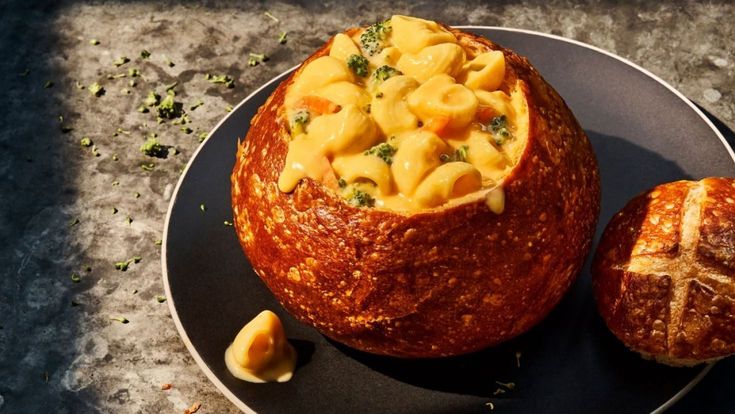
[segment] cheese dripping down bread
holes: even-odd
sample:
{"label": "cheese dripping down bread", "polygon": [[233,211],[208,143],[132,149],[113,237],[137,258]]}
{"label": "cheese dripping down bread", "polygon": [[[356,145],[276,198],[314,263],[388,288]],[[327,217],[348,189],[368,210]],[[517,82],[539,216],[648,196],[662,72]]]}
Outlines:
{"label": "cheese dripping down bread", "polygon": [[687,366],[718,359],[735,352],[735,180],[728,178],[707,178],[697,182],[679,181],[660,185],[635,198],[614,216],[604,232],[593,263],[594,288],[599,310],[611,330],[625,345],[644,356],[669,365]]}
{"label": "cheese dripping down bread", "polygon": [[394,15],[390,20],[334,36],[279,85],[253,118],[245,140],[240,142],[231,179],[234,228],[253,269],[282,305],[299,320],[335,340],[367,352],[404,357],[439,357],[475,351],[507,340],[528,330],[548,314],[569,288],[588,254],[599,210],[599,175],[589,140],[563,100],[525,58],[486,39],[426,20]]}
{"label": "cheese dripping down bread", "polygon": [[[389,20],[349,34],[336,34],[327,54],[304,65],[286,94],[284,108],[291,136],[286,162],[278,182],[281,191],[292,192],[301,179],[308,177],[320,181],[354,205],[408,212],[435,207],[451,201],[461,202],[484,195],[492,188],[499,186],[518,161],[527,141],[528,127],[527,105],[519,81],[511,75],[506,79],[506,66],[503,52],[496,50],[478,50],[462,42],[451,32],[434,22],[405,16],[394,16]],[[496,201],[494,211],[503,212]]]}

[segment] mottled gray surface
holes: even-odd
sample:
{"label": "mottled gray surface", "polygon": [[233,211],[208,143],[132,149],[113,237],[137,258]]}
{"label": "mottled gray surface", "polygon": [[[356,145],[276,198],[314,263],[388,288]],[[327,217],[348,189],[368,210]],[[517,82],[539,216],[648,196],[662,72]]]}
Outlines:
{"label": "mottled gray surface", "polygon": [[[159,303],[154,296],[162,294],[159,245],[167,204],[182,168],[199,144],[196,133],[209,130],[226,112],[265,81],[302,60],[334,32],[400,12],[456,24],[497,25],[530,29],[575,38],[624,56],[663,78],[732,128],[735,124],[735,50],[735,5],[728,2],[678,2],[674,4],[595,2],[580,5],[569,1],[539,1],[519,5],[508,2],[419,2],[412,5],[403,0],[347,6],[347,2],[242,4],[219,1],[163,5],[156,2],[110,3],[5,1],[0,8],[0,108],[0,262],[0,412],[179,412],[199,400],[205,413],[235,412],[234,408],[204,377],[180,341],[165,303]],[[164,85],[178,80],[177,95],[191,115],[194,134],[184,134],[178,125],[156,124],[155,115],[135,111],[151,88],[164,94]],[[733,382],[724,374],[735,366],[729,361],[715,368],[713,375],[673,412],[686,412],[714,400],[713,407],[699,411],[716,412],[735,405]],[[180,151],[164,160],[146,158],[138,149],[148,132],[157,132],[162,142]],[[133,66],[143,73],[129,94],[122,93],[130,78],[108,80],[105,75],[123,73]],[[236,81],[233,90],[205,81],[206,72],[230,74]],[[271,61],[256,67],[247,67],[248,52],[267,52]],[[112,263],[139,255],[143,258],[126,272],[116,271]],[[107,89],[99,99],[74,84],[89,85],[97,80]],[[91,137],[100,155],[78,145],[81,136]],[[133,61],[117,69],[111,62],[123,54]],[[280,46],[276,40],[280,30],[289,31],[289,43]],[[200,98],[205,104],[192,112],[187,107]],[[141,170],[140,163],[156,163],[154,171]],[[112,316],[127,316],[128,325],[111,320]],[[72,271],[82,275],[80,284],[70,281]],[[139,58],[142,48],[152,52],[149,60]],[[173,383],[173,390],[161,391],[161,383]],[[263,17],[269,9],[281,22]],[[50,89],[42,87],[48,79],[55,83]],[[88,41],[94,38],[102,43],[94,47]],[[74,128],[62,134],[60,126]]]}

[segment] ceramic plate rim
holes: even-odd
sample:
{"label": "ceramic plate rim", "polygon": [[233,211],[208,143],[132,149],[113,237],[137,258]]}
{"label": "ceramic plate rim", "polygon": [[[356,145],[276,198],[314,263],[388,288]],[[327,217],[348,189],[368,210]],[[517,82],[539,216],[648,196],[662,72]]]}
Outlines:
{"label": "ceramic plate rim", "polygon": [[[215,373],[211,371],[190,340],[181,322],[170,290],[167,261],[167,246],[168,232],[172,211],[178,195],[179,190],[187,175],[189,169],[207,142],[207,140],[195,150],[184,169],[171,196],[164,223],[161,256],[163,284],[170,312],[178,333],[190,353],[199,367],[220,392],[227,398],[239,409],[248,414],[257,414],[223,384]],[[542,32],[524,29],[493,26],[471,25],[457,25],[451,27],[464,30],[491,30],[521,33],[548,38],[564,42],[595,51],[617,60],[641,72],[665,87],[689,106],[713,131],[720,140],[735,164],[735,152],[723,135],[707,116],[683,94],[667,82],[646,69],[631,61],[613,53],[592,45],[580,41]],[[214,126],[208,135],[210,137],[242,106],[253,98],[262,90],[274,83],[280,81],[301,65],[297,64],[276,76],[262,85],[237,104],[235,108]],[[662,413],[673,405],[691,390],[711,370],[715,362],[708,364],[685,386],[659,407],[652,411],[651,414],[658,414]]]}

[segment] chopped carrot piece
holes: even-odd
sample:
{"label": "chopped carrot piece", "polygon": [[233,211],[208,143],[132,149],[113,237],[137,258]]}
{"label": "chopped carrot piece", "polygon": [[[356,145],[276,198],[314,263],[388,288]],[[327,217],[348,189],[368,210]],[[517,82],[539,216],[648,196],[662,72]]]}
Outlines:
{"label": "chopped carrot piece", "polygon": [[450,118],[446,116],[437,116],[428,120],[422,127],[423,130],[429,131],[434,133],[440,137],[445,130],[450,120]]}
{"label": "chopped carrot piece", "polygon": [[336,190],[339,188],[338,180],[336,174],[331,165],[327,157],[321,157],[320,162],[322,177],[321,182],[326,186],[331,189]]}
{"label": "chopped carrot piece", "polygon": [[308,109],[311,113],[315,115],[330,114],[339,111],[340,106],[329,100],[328,99],[312,95],[308,95],[303,97],[299,100],[295,106],[297,108],[303,108]]}

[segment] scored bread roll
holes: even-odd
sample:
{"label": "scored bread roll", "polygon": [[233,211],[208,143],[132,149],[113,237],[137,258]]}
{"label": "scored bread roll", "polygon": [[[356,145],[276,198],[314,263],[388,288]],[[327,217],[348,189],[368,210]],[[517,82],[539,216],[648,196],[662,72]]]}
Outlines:
{"label": "scored bread roll", "polygon": [[611,331],[627,346],[648,359],[675,366],[689,366],[718,359],[735,352],[735,180],[728,178],[707,178],[700,181],[679,181],[660,185],[634,198],[610,221],[601,239],[593,264],[593,285],[599,311]]}

